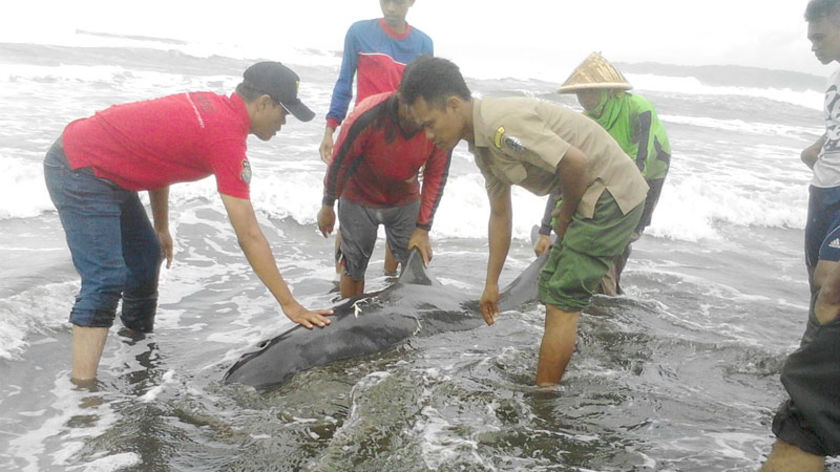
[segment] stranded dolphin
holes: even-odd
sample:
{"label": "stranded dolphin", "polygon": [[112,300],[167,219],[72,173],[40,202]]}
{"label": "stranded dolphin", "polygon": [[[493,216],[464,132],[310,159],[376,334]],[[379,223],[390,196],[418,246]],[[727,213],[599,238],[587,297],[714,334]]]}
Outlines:
{"label": "stranded dolphin", "polygon": [[[413,250],[397,282],[383,290],[354,297],[334,307],[330,326],[310,330],[298,325],[269,340],[259,343],[254,351],[246,353],[224,375],[224,383],[240,383],[263,389],[284,383],[295,373],[332,362],[385,350],[413,336],[423,336],[446,331],[456,331],[476,328],[484,323],[477,301],[466,299],[462,290],[445,286],[428,274],[418,250]],[[514,309],[537,299],[537,277],[548,256],[544,255],[534,261],[512,282],[501,292],[499,306],[501,311]]]}

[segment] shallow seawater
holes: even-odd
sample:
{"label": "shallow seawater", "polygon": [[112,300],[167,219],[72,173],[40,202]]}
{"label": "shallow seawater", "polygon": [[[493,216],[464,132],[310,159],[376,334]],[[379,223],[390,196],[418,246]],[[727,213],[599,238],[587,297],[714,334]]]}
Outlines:
{"label": "shallow seawater", "polygon": [[[93,391],[73,387],[67,379],[68,328],[59,325],[34,336],[23,357],[4,364],[3,406],[7,433],[13,433],[0,464],[25,470],[94,470],[91,464],[108,463],[107,470],[536,470],[661,471],[741,470],[757,466],[770,445],[769,423],[783,393],[778,378],[787,345],[761,343],[766,318],[779,319],[792,311],[767,294],[743,294],[728,283],[736,274],[723,274],[712,282],[700,255],[673,257],[690,246],[643,237],[625,274],[626,296],[597,298],[581,319],[578,349],[562,386],[546,391],[532,387],[544,309],[535,303],[502,315],[495,326],[413,339],[389,351],[306,370],[281,387],[260,393],[244,386],[222,384],[220,378],[240,353],[288,326],[235,250],[232,232],[216,209],[196,204],[181,210],[177,232],[186,250],[177,269],[166,272],[157,330],[145,340],[133,341],[111,334],[102,363],[98,387]],[[320,237],[290,220],[269,220],[266,230],[290,279],[312,305],[329,306],[332,301],[328,247],[305,255],[291,240]],[[460,272],[457,284],[478,297],[483,281],[484,254],[464,251],[480,241],[436,240],[432,272],[445,280]],[[530,248],[523,243],[514,243],[505,277],[508,281],[531,260]],[[662,260],[645,255],[663,245],[672,255]],[[774,329],[798,326],[802,319],[782,319]],[[53,297],[68,296],[67,284],[59,284]],[[370,281],[373,287],[387,284],[383,276]],[[788,333],[788,343],[796,342],[797,333]],[[370,266],[380,268],[382,254]]]}
{"label": "shallow seawater", "polygon": [[[285,385],[263,392],[220,381],[240,355],[291,326],[242,256],[211,179],[172,187],[171,223],[177,249],[173,268],[163,271],[156,331],[144,340],[130,340],[111,330],[94,389],[80,388],[69,382],[71,332],[66,319],[78,286],[59,222],[42,185],[41,158],[66,122],[111,104],[199,88],[229,93],[247,60],[122,48],[96,49],[0,45],[0,91],[9,112],[0,117],[0,456],[0,470],[32,472],[173,471],[428,471],[755,471],[770,451],[772,414],[785,395],[778,376],[785,358],[797,345],[806,321],[808,292],[802,253],[802,234],[809,176],[797,154],[821,132],[818,110],[759,95],[725,95],[638,88],[659,107],[674,149],[673,164],[653,224],[637,243],[623,277],[624,296],[596,298],[581,318],[577,350],[561,387],[538,391],[533,384],[544,311],[536,302],[502,315],[494,326],[416,338],[384,352],[319,367],[297,374]],[[271,143],[248,142],[254,170],[253,202],[283,275],[305,306],[328,307],[336,303],[333,240],[321,238],[315,227],[324,169],[316,150],[323,123],[291,123]],[[482,180],[465,149],[457,148],[432,235],[435,256],[429,271],[443,283],[477,300],[483,287],[487,255],[487,203]],[[514,192],[514,238],[501,283],[510,282],[534,258],[526,236],[542,214],[542,199]],[[484,80],[469,83],[483,95],[520,94],[576,106],[541,80]],[[327,107],[336,68],[315,63],[299,65],[305,101],[319,111]],[[381,240],[368,271],[368,290],[386,287]]]}

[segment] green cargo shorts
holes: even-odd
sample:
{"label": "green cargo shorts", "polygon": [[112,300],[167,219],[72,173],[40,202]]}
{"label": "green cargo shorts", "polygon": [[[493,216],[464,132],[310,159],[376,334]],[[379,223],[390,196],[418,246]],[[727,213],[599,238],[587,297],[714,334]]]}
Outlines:
{"label": "green cargo shorts", "polygon": [[539,288],[539,298],[542,303],[554,305],[564,311],[573,312],[581,311],[587,307],[593,294],[597,292],[603,277],[616,257],[623,253],[642,215],[644,208],[643,202],[626,214],[622,213],[613,196],[605,189],[598,201],[592,218],[583,218],[578,211],[574,214],[563,238],[555,242],[546,264],[540,273]]}

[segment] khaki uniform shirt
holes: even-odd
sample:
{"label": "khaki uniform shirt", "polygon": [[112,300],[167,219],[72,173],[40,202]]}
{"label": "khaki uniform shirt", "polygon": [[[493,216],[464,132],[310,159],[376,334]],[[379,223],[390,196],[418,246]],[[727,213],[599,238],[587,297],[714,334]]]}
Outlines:
{"label": "khaki uniform shirt", "polygon": [[470,148],[485,179],[487,193],[491,199],[499,197],[511,185],[519,185],[538,195],[545,195],[561,187],[556,170],[559,163],[571,146],[579,148],[588,159],[588,177],[587,188],[576,210],[586,218],[593,217],[596,203],[605,189],[609,190],[622,212],[626,214],[645,200],[648,190],[647,184],[633,161],[598,123],[583,115],[562,106],[527,98],[499,98],[473,99],[474,144]]}

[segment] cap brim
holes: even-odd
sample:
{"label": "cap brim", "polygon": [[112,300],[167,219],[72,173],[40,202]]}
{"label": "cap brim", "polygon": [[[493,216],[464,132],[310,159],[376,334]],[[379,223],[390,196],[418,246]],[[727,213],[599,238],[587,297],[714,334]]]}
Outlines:
{"label": "cap brim", "polygon": [[299,120],[303,122],[307,122],[312,120],[316,114],[312,110],[305,105],[299,100],[296,100],[296,102],[292,103],[281,102],[281,103],[285,109]]}

